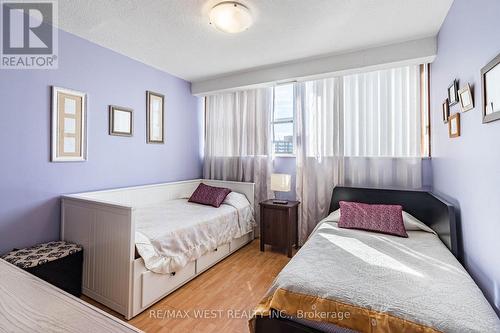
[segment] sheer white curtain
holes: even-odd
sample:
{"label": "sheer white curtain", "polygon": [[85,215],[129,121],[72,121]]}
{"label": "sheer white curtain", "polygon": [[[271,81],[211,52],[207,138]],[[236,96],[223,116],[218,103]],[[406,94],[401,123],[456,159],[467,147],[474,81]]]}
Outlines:
{"label": "sheer white curtain", "polygon": [[420,188],[422,183],[421,176],[421,140],[420,69],[417,65],[345,76],[343,77],[344,121],[344,151],[345,155],[344,164],[344,185],[353,185],[389,187]]}
{"label": "sheer white curtain", "polygon": [[318,221],[328,213],[331,194],[334,186],[342,182],[343,174],[342,156],[343,152],[343,124],[341,79],[336,78],[305,82],[296,84],[296,134],[297,139],[296,154],[297,173],[296,178],[296,191],[297,199],[302,203],[299,207],[299,243],[303,244]]}
{"label": "sheer white curtain", "polygon": [[209,96],[206,99],[205,128],[206,132],[204,164],[203,174],[205,178],[212,179],[251,182],[255,182],[255,195],[256,209],[259,202],[272,196],[269,188],[271,169],[271,120],[273,104],[273,88],[264,88]]}
{"label": "sheer white curtain", "polygon": [[302,83],[297,84],[296,106],[297,158],[297,182],[296,189],[298,200],[302,202],[299,220],[299,240],[303,243],[318,221],[327,215],[333,187],[338,184],[346,185],[417,188],[421,187],[421,168],[420,145],[421,140],[420,105],[420,73],[419,66],[407,66],[405,67],[351,75],[343,77]]}

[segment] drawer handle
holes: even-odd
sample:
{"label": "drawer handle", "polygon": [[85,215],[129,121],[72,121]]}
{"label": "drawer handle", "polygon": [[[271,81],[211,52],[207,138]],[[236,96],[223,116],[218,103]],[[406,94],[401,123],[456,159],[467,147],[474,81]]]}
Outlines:
{"label": "drawer handle", "polygon": [[175,276],[176,272],[172,272],[171,274],[170,272],[170,276],[173,276],[171,277]]}

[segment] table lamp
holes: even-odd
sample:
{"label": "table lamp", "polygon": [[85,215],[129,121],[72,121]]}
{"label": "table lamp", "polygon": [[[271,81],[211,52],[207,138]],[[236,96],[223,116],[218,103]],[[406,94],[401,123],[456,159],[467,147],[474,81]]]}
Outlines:
{"label": "table lamp", "polygon": [[280,200],[276,199],[276,192],[289,192],[291,189],[291,176],[288,174],[271,174],[271,190],[275,192],[275,198],[273,201],[274,204],[286,204],[289,202],[286,200]]}

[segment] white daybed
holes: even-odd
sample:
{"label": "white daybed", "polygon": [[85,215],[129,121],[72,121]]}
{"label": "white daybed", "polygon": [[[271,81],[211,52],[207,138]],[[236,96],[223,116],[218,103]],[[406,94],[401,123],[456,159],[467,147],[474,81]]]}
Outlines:
{"label": "white daybed", "polygon": [[189,197],[201,182],[213,186],[225,187],[245,195],[252,207],[254,206],[254,183],[245,183],[197,179],[185,181],[66,195],[62,197],[61,239],[80,244],[84,247],[83,294],[103,304],[130,319],[246,244],[255,238],[253,228],[241,237],[235,238],[200,257],[196,260],[188,262],[184,267],[170,274],[155,273],[147,269],[142,258],[136,256],[136,222],[144,207],[155,205],[174,200]]}

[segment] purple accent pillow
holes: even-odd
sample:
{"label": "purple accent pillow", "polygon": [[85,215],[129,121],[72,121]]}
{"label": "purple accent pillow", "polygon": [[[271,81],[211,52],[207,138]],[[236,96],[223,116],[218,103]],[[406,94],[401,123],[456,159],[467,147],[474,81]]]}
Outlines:
{"label": "purple accent pillow", "polygon": [[338,223],[338,227],[345,228],[358,229],[383,233],[407,238],[408,236],[403,222],[402,211],[402,206],[398,205],[368,204],[354,202],[340,201],[340,220]]}
{"label": "purple accent pillow", "polygon": [[226,188],[216,187],[210,186],[200,183],[196,190],[192,194],[188,201],[190,202],[202,204],[206,205],[210,205],[217,208],[220,206],[226,197],[231,191],[230,189]]}

